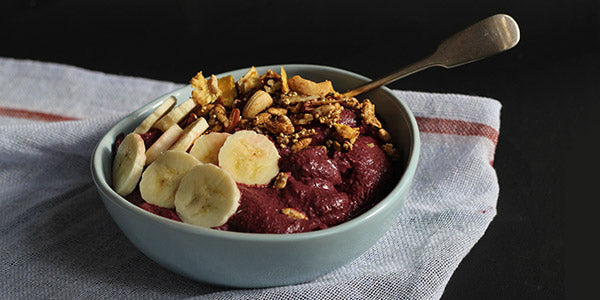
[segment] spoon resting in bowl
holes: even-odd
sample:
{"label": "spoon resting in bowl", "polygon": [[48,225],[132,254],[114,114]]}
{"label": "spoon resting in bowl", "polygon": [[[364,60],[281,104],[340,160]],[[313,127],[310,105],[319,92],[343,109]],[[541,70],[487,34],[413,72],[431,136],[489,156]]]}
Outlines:
{"label": "spoon resting in bowl", "polygon": [[435,52],[429,56],[423,59],[402,68],[386,76],[360,86],[344,93],[344,96],[351,97],[364,93],[412,74],[434,66],[438,66],[446,68],[452,68],[485,58],[513,48],[519,41],[520,37],[519,27],[513,18],[504,14],[497,14],[476,23],[458,32],[439,44]]}

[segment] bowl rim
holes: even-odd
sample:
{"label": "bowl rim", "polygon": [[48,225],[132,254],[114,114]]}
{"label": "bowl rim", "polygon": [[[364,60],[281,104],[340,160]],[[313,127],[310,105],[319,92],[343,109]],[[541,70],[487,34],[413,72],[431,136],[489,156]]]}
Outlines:
{"label": "bowl rim", "polygon": [[[410,138],[408,161],[398,183],[394,187],[389,194],[368,210],[352,219],[331,227],[314,231],[288,234],[254,233],[236,232],[211,229],[176,221],[153,214],[133,204],[115,192],[109,185],[101,169],[102,163],[99,149],[106,143],[112,146],[113,141],[106,141],[111,133],[137,115],[155,105],[162,99],[182,90],[189,89],[190,85],[176,89],[156,98],[132,112],[113,125],[100,139],[93,150],[90,166],[93,181],[100,192],[109,200],[130,212],[160,223],[172,229],[215,238],[243,241],[278,242],[290,242],[324,238],[349,230],[369,221],[382,211],[389,208],[395,201],[401,201],[398,196],[409,187],[415,174],[420,154],[420,137],[417,122],[412,112],[406,104],[388,88],[384,86],[380,87],[384,92],[392,96],[400,105],[404,111],[409,127]],[[311,64],[279,64],[275,65],[256,66],[257,69],[273,69],[281,66],[285,68],[301,68],[313,70],[325,70],[340,73],[345,76],[352,77],[366,82],[371,80],[364,76],[353,72],[330,66]],[[247,67],[220,73],[215,76],[220,77],[237,72],[243,72],[251,67]]]}

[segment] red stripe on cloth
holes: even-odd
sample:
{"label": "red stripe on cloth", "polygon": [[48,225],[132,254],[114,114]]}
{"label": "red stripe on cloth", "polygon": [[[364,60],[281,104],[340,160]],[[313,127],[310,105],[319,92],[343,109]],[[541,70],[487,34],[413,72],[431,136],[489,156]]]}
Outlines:
{"label": "red stripe on cloth", "polygon": [[499,133],[496,129],[488,125],[480,123],[458,120],[422,117],[415,117],[420,131],[430,133],[446,134],[466,136],[479,136],[487,138],[493,142],[494,147],[497,145]]}
{"label": "red stripe on cloth", "polygon": [[17,109],[0,107],[0,116],[6,116],[16,118],[35,120],[50,122],[63,121],[75,120],[79,120],[79,118],[70,117],[47,113],[42,112],[19,109]]}

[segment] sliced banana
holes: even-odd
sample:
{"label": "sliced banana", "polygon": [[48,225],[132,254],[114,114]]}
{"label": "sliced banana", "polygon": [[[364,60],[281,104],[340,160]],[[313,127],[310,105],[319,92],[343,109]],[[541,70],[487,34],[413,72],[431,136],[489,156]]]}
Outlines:
{"label": "sliced banana", "polygon": [[280,156],[274,144],[265,136],[249,130],[241,130],[228,137],[219,152],[218,159],[219,165],[233,177],[236,182],[252,185],[260,185],[269,183],[273,177],[277,175],[279,171],[278,162]]}
{"label": "sliced banana", "polygon": [[207,121],[202,117],[187,126],[183,131],[179,139],[168,149],[170,150],[187,151],[197,138],[209,127]]}
{"label": "sliced banana", "polygon": [[189,153],[203,163],[210,163],[218,165],[218,157],[220,149],[223,145],[225,141],[231,134],[224,132],[212,132],[205,135],[200,136],[194,143]]}
{"label": "sliced banana", "polygon": [[230,217],[235,213],[239,205],[241,194],[233,178],[226,171],[212,164],[200,164],[189,170],[183,177],[180,182],[175,195],[174,205],[177,213],[183,222],[205,227],[216,227],[225,224]]}
{"label": "sliced banana", "polygon": [[125,196],[131,193],[135,188],[142,174],[144,163],[146,159],[144,142],[140,135],[136,133],[129,133],[123,140],[119,146],[113,162],[112,175],[113,188],[120,196]]}
{"label": "sliced banana", "polygon": [[166,99],[163,103],[156,108],[153,113],[146,117],[134,131],[136,133],[143,134],[147,132],[156,122],[166,114],[173,109],[177,101],[175,97],[171,96]]}
{"label": "sliced banana", "polygon": [[163,132],[170,128],[173,125],[178,123],[185,117],[195,108],[196,104],[192,98],[190,98],[184,102],[172,109],[172,110],[157,121],[156,122],[153,127],[162,130]]}
{"label": "sliced banana", "polygon": [[175,194],[181,179],[189,170],[195,166],[201,164],[198,160],[186,152],[169,150],[160,155],[153,163],[149,165],[143,173],[139,185],[141,196],[147,202],[161,207],[170,208],[174,208]]}
{"label": "sliced banana", "polygon": [[162,153],[166,151],[182,136],[183,130],[178,124],[174,124],[166,130],[148,149],[146,152],[146,160],[145,164],[147,165],[151,163],[157,159]]}

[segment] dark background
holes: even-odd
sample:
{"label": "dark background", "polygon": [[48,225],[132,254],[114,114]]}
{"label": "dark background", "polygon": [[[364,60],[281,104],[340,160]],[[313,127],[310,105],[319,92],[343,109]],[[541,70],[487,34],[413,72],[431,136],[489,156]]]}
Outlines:
{"label": "dark background", "polygon": [[572,169],[566,160],[579,138],[590,137],[591,112],[598,109],[600,69],[598,59],[600,34],[599,1],[407,1],[205,1],[136,1],[10,0],[0,3],[0,56],[62,63],[112,73],[185,83],[199,70],[214,73],[256,65],[292,63],[324,64],[349,70],[371,77],[378,77],[424,56],[434,49],[439,41],[458,30],[493,14],[506,13],[515,18],[521,29],[521,43],[511,51],[456,69],[430,69],[389,85],[393,89],[459,93],[491,97],[502,101],[501,127],[495,162],[500,184],[497,215],[486,233],[459,266],[447,286],[443,299],[548,299],[565,298],[565,228],[567,183],[575,181],[565,173]]}

